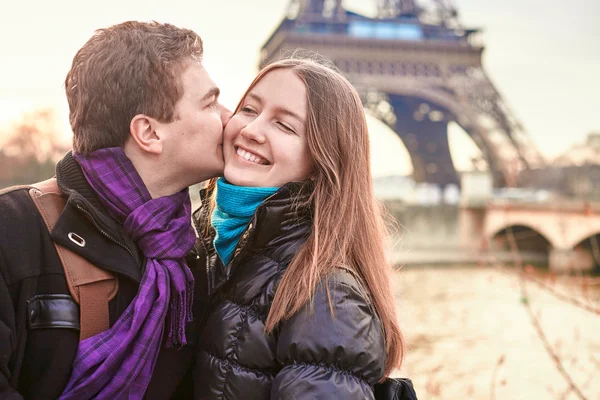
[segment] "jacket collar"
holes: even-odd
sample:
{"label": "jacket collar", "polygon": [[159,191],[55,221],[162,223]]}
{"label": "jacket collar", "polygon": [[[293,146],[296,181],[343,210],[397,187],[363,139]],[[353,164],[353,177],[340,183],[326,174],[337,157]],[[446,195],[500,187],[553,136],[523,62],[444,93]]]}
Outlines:
{"label": "jacket collar", "polygon": [[[250,227],[253,231],[253,239],[252,243],[255,249],[261,247],[280,234],[282,230],[286,230],[293,226],[309,222],[311,214],[310,197],[314,189],[313,181],[305,181],[301,182],[291,182],[284,185],[275,193],[266,199],[256,210],[250,222]],[[214,229],[208,223],[209,209],[214,188],[202,188],[200,194],[201,206],[193,214],[196,229],[198,234],[205,242],[209,241],[211,246],[215,234]]]}
{"label": "jacket collar", "polygon": [[[207,250],[209,292],[213,293],[228,282],[263,282],[278,271],[280,267],[288,264],[298,251],[299,247],[309,237],[312,227],[311,209],[310,202],[314,186],[311,182],[293,182],[285,185],[258,207],[233,254],[231,263],[226,268],[217,255],[212,242],[214,238],[214,229],[208,224],[206,208],[210,205],[210,190],[201,191],[202,206],[194,215],[200,235],[199,241]],[[246,261],[254,254],[265,256],[271,260],[260,273],[252,269],[242,268]],[[255,290],[259,285],[251,285],[246,289]],[[255,277],[250,279],[249,274]]]}
{"label": "jacket collar", "polygon": [[311,222],[311,212],[310,199],[314,186],[310,180],[303,182],[292,182],[285,185],[258,207],[251,221],[254,231],[249,241],[253,249],[260,249],[272,242],[272,240],[293,229],[298,230]]}
{"label": "jacket collar", "polygon": [[[223,265],[214,248],[213,242],[215,235],[215,230],[208,222],[209,211],[213,189],[207,188],[200,190],[201,206],[192,214],[199,238],[196,246],[200,247],[197,254],[205,254],[208,268],[207,269],[208,289],[209,293],[213,293],[231,277],[241,260],[245,258],[241,253],[250,252],[255,253],[271,245],[281,244],[278,238],[285,235],[287,240],[299,240],[304,241],[310,233],[311,216],[310,197],[314,188],[313,182],[294,182],[286,184],[259,206],[254,214],[246,231],[239,240],[244,244],[233,254],[233,260],[228,269]],[[294,255],[287,252],[293,252],[293,247],[284,246],[277,254],[274,260],[280,262],[286,259],[291,259]]]}
{"label": "jacket collar", "polygon": [[[55,241],[82,256],[92,263],[99,267],[128,277],[139,282],[142,274],[142,259],[136,245],[126,233],[120,224],[110,217],[98,197],[85,178],[81,168],[70,151],[57,165],[56,172],[57,183],[61,191],[67,198],[67,203],[51,234]],[[85,239],[85,245],[81,247],[69,239],[69,233],[75,233]]]}

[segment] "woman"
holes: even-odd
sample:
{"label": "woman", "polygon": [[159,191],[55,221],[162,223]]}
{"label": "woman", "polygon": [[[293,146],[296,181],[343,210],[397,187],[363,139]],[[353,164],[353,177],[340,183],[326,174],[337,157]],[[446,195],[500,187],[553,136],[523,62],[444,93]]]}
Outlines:
{"label": "woman", "polygon": [[200,239],[196,250],[206,256],[210,301],[201,325],[195,376],[195,398],[203,399],[373,399],[373,386],[402,363],[403,339],[397,322],[389,279],[390,268],[384,255],[384,227],[371,183],[368,134],[364,112],[358,94],[346,79],[332,69],[309,60],[283,60],[267,66],[260,72],[243,97],[224,132],[223,152],[225,160],[224,178],[212,183],[203,194],[203,205],[195,214]]}

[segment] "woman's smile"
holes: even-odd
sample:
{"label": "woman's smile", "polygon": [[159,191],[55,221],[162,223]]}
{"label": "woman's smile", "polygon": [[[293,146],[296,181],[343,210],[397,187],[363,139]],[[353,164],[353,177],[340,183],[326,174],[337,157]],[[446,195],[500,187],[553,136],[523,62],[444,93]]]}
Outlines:
{"label": "woman's smile", "polygon": [[263,165],[270,165],[269,161],[257,154],[248,150],[242,148],[238,146],[235,147],[237,156],[243,160],[250,163],[254,164]]}

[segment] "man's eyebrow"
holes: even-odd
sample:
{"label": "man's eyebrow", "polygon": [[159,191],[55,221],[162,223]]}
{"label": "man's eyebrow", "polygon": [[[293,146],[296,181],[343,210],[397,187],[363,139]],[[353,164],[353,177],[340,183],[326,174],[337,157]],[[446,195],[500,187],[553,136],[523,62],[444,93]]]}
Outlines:
{"label": "man's eyebrow", "polygon": [[[303,124],[305,123],[304,119],[297,114],[290,110],[282,107],[276,107],[274,111],[275,111],[275,113],[287,115],[292,117],[296,119]],[[253,93],[248,93],[247,96],[253,99],[262,105],[263,101],[261,97]]]}
{"label": "man's eyebrow", "polygon": [[220,94],[220,89],[217,87],[212,87],[202,99],[202,101],[205,101],[209,99],[214,96],[216,98],[218,98]]}

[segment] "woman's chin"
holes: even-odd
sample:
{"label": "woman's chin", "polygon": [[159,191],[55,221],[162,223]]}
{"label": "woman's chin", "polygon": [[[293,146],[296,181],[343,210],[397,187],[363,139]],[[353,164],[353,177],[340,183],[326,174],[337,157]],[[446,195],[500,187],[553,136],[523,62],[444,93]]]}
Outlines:
{"label": "woman's chin", "polygon": [[259,186],[257,181],[247,176],[249,174],[245,174],[241,171],[236,173],[229,172],[228,174],[227,168],[225,168],[224,177],[227,182],[233,185],[240,186],[248,186],[250,187]]}

